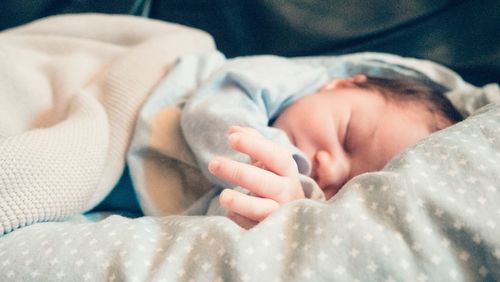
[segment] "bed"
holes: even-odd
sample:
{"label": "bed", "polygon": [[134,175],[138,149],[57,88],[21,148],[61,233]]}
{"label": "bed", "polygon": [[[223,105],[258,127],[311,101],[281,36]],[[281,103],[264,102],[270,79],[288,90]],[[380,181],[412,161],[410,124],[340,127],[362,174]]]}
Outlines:
{"label": "bed", "polygon": [[[32,194],[20,196],[11,190],[20,187],[28,191],[36,186],[24,182],[32,168],[12,169],[5,156],[16,156],[9,150],[18,145],[25,132],[13,130],[11,135],[3,135],[0,144],[2,155],[0,198],[2,229],[0,240],[0,276],[3,281],[300,281],[308,280],[317,281],[494,281],[500,278],[500,116],[500,91],[497,83],[476,87],[464,81],[457,74],[443,66],[426,61],[384,54],[365,53],[342,57],[346,72],[355,71],[360,66],[349,62],[376,58],[372,63],[387,61],[418,70],[430,78],[450,88],[449,97],[467,119],[460,123],[431,135],[391,161],[382,171],[360,175],[348,182],[339,194],[326,203],[304,200],[290,203],[251,230],[243,230],[224,216],[143,216],[139,213],[120,210],[108,211],[91,211],[111,190],[123,172],[125,156],[135,125],[134,116],[152,91],[154,97],[158,79],[169,75],[164,68],[182,54],[163,57],[163,67],[149,73],[156,78],[149,81],[125,77],[132,89],[142,85],[144,94],[133,101],[136,112],[131,111],[123,129],[109,121],[109,140],[96,139],[92,146],[63,148],[68,154],[79,149],[83,151],[69,157],[92,155],[95,166],[81,168],[100,181],[85,184],[101,188],[70,203],[50,202],[59,196],[53,194],[40,198],[30,207],[42,212],[29,218],[20,216],[25,214],[26,202],[32,203]],[[176,52],[198,52],[213,51],[213,40],[204,33],[156,22],[150,26],[148,20],[134,19],[134,26],[152,27],[151,38],[174,31],[175,36],[164,40],[189,43],[198,39],[198,49],[179,48]],[[62,120],[74,120],[67,117],[89,117],[114,121],[111,114],[121,109],[105,103],[110,96],[95,96],[105,111],[85,112],[80,109],[94,109],[94,101],[76,97]],[[295,58],[302,63],[331,67],[332,72],[338,72],[339,57]],[[70,190],[83,187],[71,182],[72,175],[53,174],[66,177],[50,184]],[[31,150],[25,157],[29,159],[49,142],[22,148]],[[29,35],[44,30],[32,27],[15,31],[15,35]],[[117,148],[114,155],[103,149],[99,151],[100,142],[108,142]],[[25,177],[17,187],[8,181],[17,177],[8,173],[16,172]],[[111,57],[112,66],[130,67],[127,61]],[[108,22],[109,16],[90,15],[86,20]],[[130,19],[117,16],[112,19],[114,25],[122,26]],[[120,68],[111,68],[111,75],[104,76],[116,81]],[[77,137],[94,136],[94,131],[82,131]],[[145,62],[156,67],[158,59]],[[179,41],[178,32],[189,34]],[[44,124],[46,129],[63,123]],[[113,136],[122,136],[123,140],[117,143]],[[50,19],[61,26],[60,18]],[[43,174],[35,179],[45,179]],[[76,22],[83,20],[76,15]]]}

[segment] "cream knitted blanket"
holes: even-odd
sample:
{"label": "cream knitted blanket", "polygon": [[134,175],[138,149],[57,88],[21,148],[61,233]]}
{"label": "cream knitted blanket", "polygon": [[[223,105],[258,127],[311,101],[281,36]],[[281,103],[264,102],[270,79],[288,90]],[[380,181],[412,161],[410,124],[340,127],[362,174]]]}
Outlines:
{"label": "cream knitted blanket", "polygon": [[124,168],[126,153],[139,109],[150,92],[168,71],[169,67],[178,56],[189,53],[203,52],[214,48],[213,40],[209,35],[201,31],[177,25],[128,16],[87,14],[51,17],[0,33],[0,235],[35,222],[58,220],[89,210],[103,199],[117,182]]}

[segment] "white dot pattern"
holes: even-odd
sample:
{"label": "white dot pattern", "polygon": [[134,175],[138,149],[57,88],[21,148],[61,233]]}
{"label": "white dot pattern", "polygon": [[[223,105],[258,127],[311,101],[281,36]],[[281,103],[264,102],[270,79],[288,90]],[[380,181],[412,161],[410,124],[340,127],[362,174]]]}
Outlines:
{"label": "white dot pattern", "polygon": [[500,163],[500,139],[494,137],[500,134],[500,106],[492,106],[467,120],[444,131],[436,133],[390,163],[385,171],[363,175],[356,178],[328,203],[305,200],[289,204],[252,230],[246,232],[224,217],[186,217],[178,216],[159,218],[147,217],[131,219],[115,215],[95,222],[80,216],[66,222],[37,224],[13,232],[0,239],[0,280],[5,281],[213,281],[435,281],[494,281],[500,279],[500,194],[498,190]]}

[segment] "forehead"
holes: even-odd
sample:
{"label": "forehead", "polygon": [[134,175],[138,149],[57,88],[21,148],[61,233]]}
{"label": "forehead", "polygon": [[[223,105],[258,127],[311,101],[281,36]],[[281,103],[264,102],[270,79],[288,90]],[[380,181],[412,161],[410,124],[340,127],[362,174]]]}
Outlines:
{"label": "forehead", "polygon": [[353,116],[353,120],[357,120],[358,129],[364,136],[363,140],[360,145],[359,157],[368,162],[372,162],[375,169],[380,169],[391,159],[403,151],[431,133],[430,126],[429,115],[426,109],[416,104],[403,104],[387,102],[384,106],[377,109],[369,106],[360,104],[358,108],[354,107]]}
{"label": "forehead", "polygon": [[429,127],[433,120],[431,111],[429,106],[422,102],[414,100],[399,99],[388,97],[376,90],[357,88],[347,88],[334,91],[332,97],[336,100],[335,105],[338,106],[331,109],[335,111],[337,107],[350,107],[352,111],[355,111],[357,115],[370,116],[373,118],[376,113],[377,117],[388,116],[381,122],[388,123],[393,123],[398,124],[402,122],[408,122],[411,124],[420,124]]}

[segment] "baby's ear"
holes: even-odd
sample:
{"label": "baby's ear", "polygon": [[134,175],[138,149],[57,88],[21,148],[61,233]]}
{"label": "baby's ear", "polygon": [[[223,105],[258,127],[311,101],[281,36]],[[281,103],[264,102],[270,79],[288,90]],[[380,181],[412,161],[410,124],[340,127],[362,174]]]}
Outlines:
{"label": "baby's ear", "polygon": [[340,88],[353,87],[356,85],[353,83],[360,83],[366,81],[367,79],[366,75],[362,74],[358,74],[351,77],[334,79],[325,84],[321,89],[322,91],[327,90],[331,90]]}
{"label": "baby's ear", "polygon": [[436,131],[444,129],[454,124],[453,123],[449,118],[448,118],[444,116],[444,114],[434,112],[433,114],[434,116],[434,120],[432,128],[431,128],[433,132]]}
{"label": "baby's ear", "polygon": [[326,91],[335,89],[339,88],[339,85],[341,85],[345,82],[342,82],[347,79],[340,78],[338,79],[334,79],[330,81],[321,87],[320,91]]}

